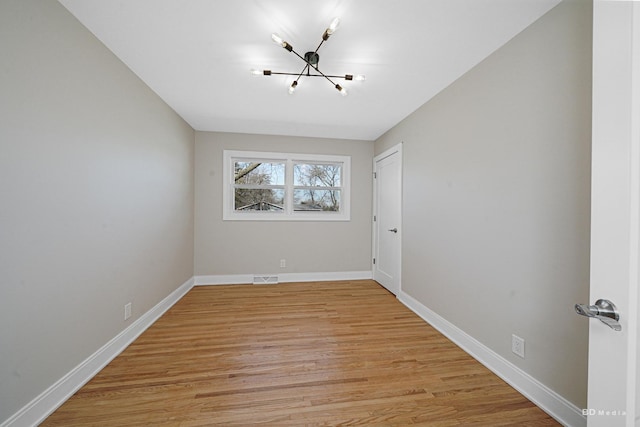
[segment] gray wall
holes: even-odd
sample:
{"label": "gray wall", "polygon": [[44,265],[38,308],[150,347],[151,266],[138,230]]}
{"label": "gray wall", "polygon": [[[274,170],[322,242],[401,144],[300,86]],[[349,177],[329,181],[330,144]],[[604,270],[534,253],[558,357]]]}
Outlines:
{"label": "gray wall", "polygon": [[[3,0],[0,4],[0,310],[0,424],[193,276],[193,181],[194,131],[187,125],[64,9],[58,2],[47,0]],[[123,319],[123,305],[132,301],[134,314],[127,323]]]}
{"label": "gray wall", "polygon": [[[588,300],[589,270],[591,94],[591,2],[574,0],[562,3],[376,141],[376,153],[404,141],[403,243],[402,290],[581,408],[586,404],[588,322],[573,313],[573,303]],[[526,339],[526,360],[521,359],[510,352],[511,333]]]}
{"label": "gray wall", "polygon": [[[196,168],[195,275],[265,274],[364,271],[371,271],[371,254],[372,170],[373,142],[362,141],[205,132],[196,132]],[[240,150],[347,155],[351,156],[351,221],[341,222],[274,221],[268,222],[242,221],[222,221],[222,181],[223,151],[225,150]],[[287,268],[280,268],[279,259],[287,259]]]}

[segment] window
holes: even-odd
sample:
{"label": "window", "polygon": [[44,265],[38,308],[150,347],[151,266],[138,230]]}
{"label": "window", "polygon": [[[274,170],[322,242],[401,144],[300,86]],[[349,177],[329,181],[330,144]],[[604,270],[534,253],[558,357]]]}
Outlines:
{"label": "window", "polygon": [[277,161],[244,160],[234,159],[233,163],[234,187],[234,210],[239,212],[248,211],[284,211],[285,179],[285,163]]}
{"label": "window", "polygon": [[224,220],[285,220],[346,221],[350,219],[349,198],[350,166],[350,157],[344,156],[257,152],[232,151],[224,150]]}

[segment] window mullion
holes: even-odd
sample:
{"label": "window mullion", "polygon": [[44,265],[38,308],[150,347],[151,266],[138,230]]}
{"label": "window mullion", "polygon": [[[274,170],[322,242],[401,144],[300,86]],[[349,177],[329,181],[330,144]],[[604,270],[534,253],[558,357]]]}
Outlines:
{"label": "window mullion", "polygon": [[233,184],[233,188],[238,189],[256,189],[260,190],[264,189],[271,190],[285,189],[285,185],[272,185],[252,184]]}
{"label": "window mullion", "polygon": [[294,189],[305,190],[316,190],[335,191],[339,191],[343,188],[341,187],[319,186],[294,186]]}
{"label": "window mullion", "polygon": [[287,215],[291,215],[294,211],[293,206],[293,192],[294,184],[293,160],[289,158],[286,162],[285,171],[285,211]]}

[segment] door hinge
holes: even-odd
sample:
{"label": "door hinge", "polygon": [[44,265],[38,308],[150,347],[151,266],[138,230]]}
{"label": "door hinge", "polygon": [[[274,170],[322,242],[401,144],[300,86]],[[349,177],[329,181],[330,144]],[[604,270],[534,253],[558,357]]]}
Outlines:
{"label": "door hinge", "polygon": [[376,262],[376,260],[374,257],[373,259],[373,263],[375,266]]}
{"label": "door hinge", "polygon": [[377,172],[373,172],[374,178],[375,180],[377,177]]}
{"label": "door hinge", "polygon": [[374,214],[373,221],[376,222],[377,220],[377,218]]}

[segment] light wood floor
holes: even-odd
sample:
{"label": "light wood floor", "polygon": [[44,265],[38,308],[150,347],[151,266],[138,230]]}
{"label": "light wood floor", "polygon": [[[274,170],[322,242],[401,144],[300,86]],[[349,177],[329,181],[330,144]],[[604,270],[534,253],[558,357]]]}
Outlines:
{"label": "light wood floor", "polygon": [[195,287],[111,363],[44,422],[43,426],[115,426],[148,425],[201,426],[205,425],[242,426],[257,424],[275,426],[366,425],[402,426],[413,425],[448,426],[558,425],[553,419],[445,338],[399,302],[374,281],[322,282],[253,286],[249,285]]}

